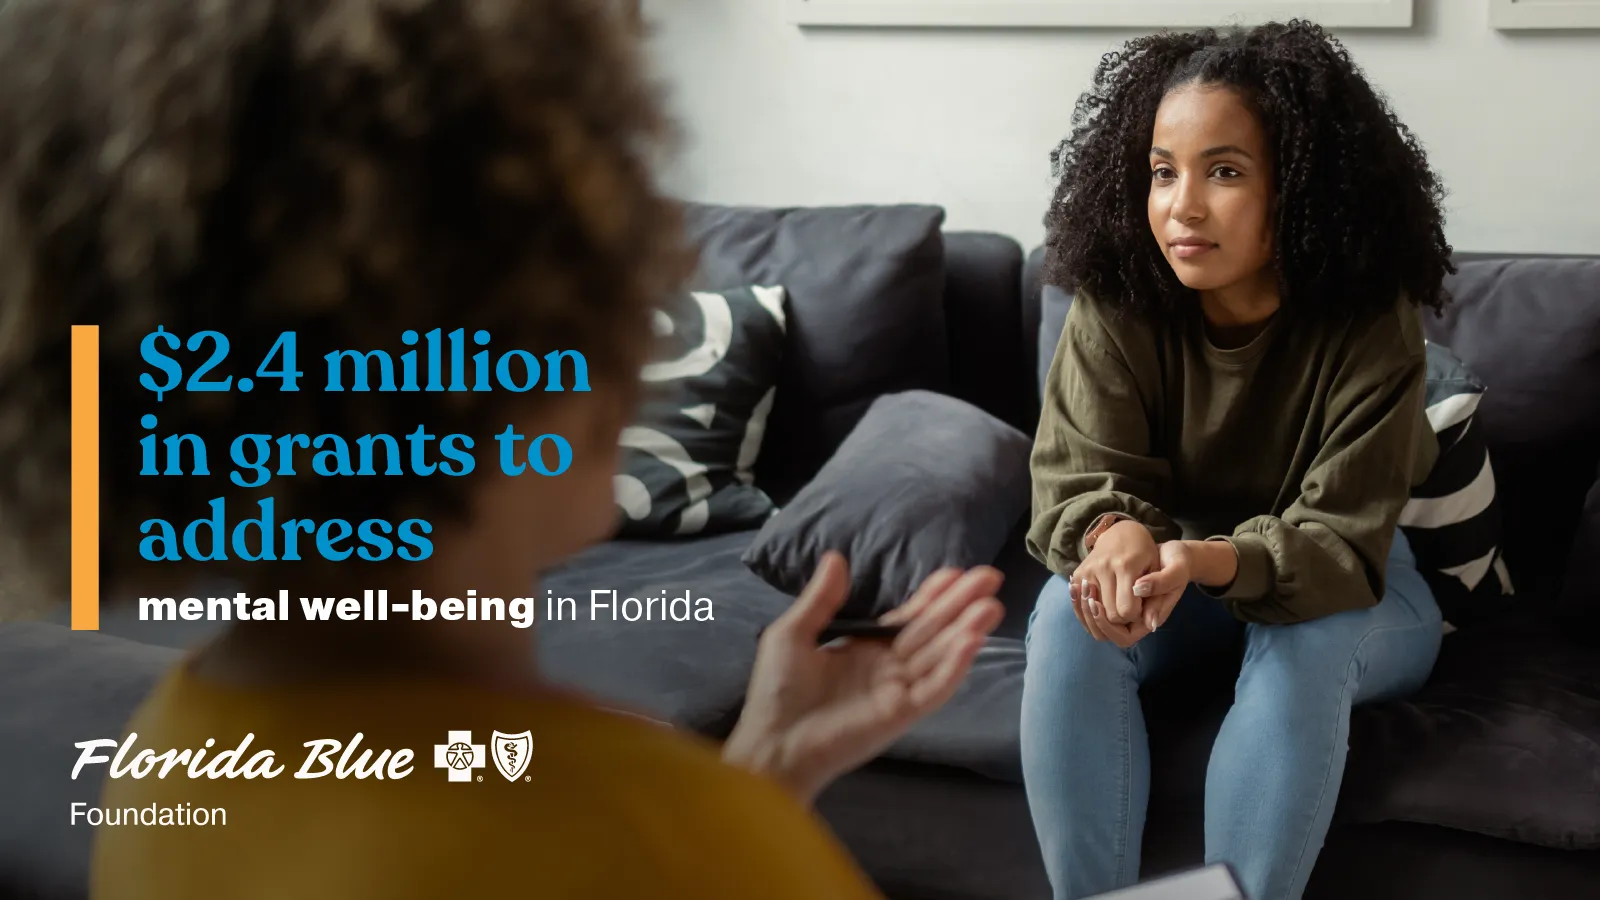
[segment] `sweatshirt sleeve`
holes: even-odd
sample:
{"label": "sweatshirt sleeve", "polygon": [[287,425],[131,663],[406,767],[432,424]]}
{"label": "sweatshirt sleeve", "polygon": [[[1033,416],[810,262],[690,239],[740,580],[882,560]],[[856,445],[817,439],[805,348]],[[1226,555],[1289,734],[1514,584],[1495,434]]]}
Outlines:
{"label": "sweatshirt sleeve", "polygon": [[1040,421],[1031,458],[1032,518],[1026,541],[1030,553],[1054,572],[1068,576],[1088,553],[1083,546],[1083,535],[1098,518],[1107,513],[1140,521],[1148,527],[1158,542],[1178,538],[1181,529],[1160,507],[1171,488],[1172,471],[1169,462],[1153,452],[1149,413],[1141,399],[1140,382],[1117,341],[1112,339],[1094,302],[1081,293],[1072,304],[1044,388]]}
{"label": "sweatshirt sleeve", "polygon": [[1267,623],[1292,623],[1377,604],[1384,594],[1387,559],[1398,519],[1414,485],[1417,458],[1436,449],[1421,443],[1432,436],[1424,427],[1425,358],[1420,352],[1405,358],[1401,366],[1363,366],[1331,391],[1325,440],[1303,479],[1299,496],[1278,516],[1259,516],[1240,523],[1231,536],[1211,538],[1230,541],[1238,556],[1238,575],[1227,589],[1205,591],[1223,601],[1238,620]]}

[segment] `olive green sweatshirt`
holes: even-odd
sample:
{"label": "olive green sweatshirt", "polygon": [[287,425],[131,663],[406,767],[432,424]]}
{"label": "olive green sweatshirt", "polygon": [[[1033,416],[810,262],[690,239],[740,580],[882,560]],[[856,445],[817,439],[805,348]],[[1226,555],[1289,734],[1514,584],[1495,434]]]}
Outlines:
{"label": "olive green sweatshirt", "polygon": [[1164,322],[1122,316],[1081,292],[1074,298],[1048,377],[1032,459],[1033,511],[1027,542],[1030,552],[1056,573],[1069,574],[1087,554],[1082,542],[1085,531],[1104,513],[1126,516],[1146,524],[1158,542],[1177,539],[1227,539],[1238,553],[1238,575],[1229,587],[1206,589],[1242,621],[1289,623],[1376,604],[1385,592],[1385,564],[1402,507],[1436,461],[1438,447],[1424,413],[1425,359],[1420,317],[1403,299],[1387,312],[1329,325],[1294,319],[1282,309],[1247,346],[1221,350],[1208,338],[1199,305]]}

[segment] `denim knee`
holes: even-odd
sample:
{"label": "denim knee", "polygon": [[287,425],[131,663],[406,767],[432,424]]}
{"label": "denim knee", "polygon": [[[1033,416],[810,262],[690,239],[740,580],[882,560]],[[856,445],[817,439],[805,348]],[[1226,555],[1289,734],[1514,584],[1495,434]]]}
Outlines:
{"label": "denim knee", "polygon": [[1055,574],[1045,584],[1030,615],[1025,640],[1025,647],[1030,664],[1040,657],[1048,658],[1053,665],[1074,665],[1088,663],[1096,657],[1108,657],[1104,663],[1126,658],[1121,650],[1109,642],[1097,642],[1087,633],[1073,609],[1067,579]]}
{"label": "denim knee", "polygon": [[1067,621],[1077,624],[1075,615],[1072,610],[1069,583],[1062,575],[1052,575],[1041,589],[1029,617],[1025,637],[1025,649],[1031,650],[1036,634],[1043,632],[1052,633],[1062,628]]}

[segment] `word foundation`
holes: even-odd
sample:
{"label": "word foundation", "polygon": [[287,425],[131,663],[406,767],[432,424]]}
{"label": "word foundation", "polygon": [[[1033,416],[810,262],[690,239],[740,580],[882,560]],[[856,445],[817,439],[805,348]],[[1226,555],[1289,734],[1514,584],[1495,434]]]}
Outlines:
{"label": "word foundation", "polygon": [[142,807],[108,808],[92,807],[83,802],[72,802],[71,807],[71,825],[86,824],[91,826],[204,827],[215,825],[226,825],[226,810],[221,807],[195,807],[185,802],[175,806],[159,806],[155,804]]}

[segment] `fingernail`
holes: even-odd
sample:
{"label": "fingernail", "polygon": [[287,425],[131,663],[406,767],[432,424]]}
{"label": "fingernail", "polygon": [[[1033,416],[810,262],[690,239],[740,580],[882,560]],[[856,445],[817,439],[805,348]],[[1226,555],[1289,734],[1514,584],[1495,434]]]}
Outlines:
{"label": "fingernail", "polygon": [[1089,602],[1091,613],[1097,619],[1101,617],[1101,609],[1100,605],[1097,601],[1091,600]]}
{"label": "fingernail", "polygon": [[1142,582],[1135,585],[1133,589],[1133,595],[1143,598],[1150,596],[1152,592],[1151,585],[1147,582]]}

